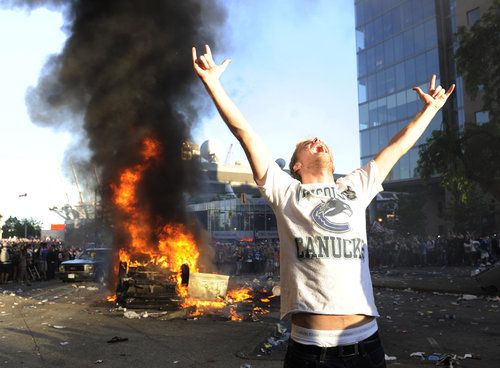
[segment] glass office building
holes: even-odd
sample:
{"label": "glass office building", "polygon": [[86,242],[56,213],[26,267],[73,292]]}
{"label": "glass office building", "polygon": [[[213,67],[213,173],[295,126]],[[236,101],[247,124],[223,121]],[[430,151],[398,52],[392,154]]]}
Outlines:
{"label": "glass office building", "polygon": [[[388,144],[389,140],[413,118],[423,106],[412,86],[419,86],[426,91],[431,74],[435,74],[443,79],[443,84],[447,86],[450,80],[455,80],[452,68],[448,68],[452,48],[450,6],[449,1],[421,0],[355,0],[356,26],[356,39],[358,74],[359,122],[362,164],[370,160],[384,147]],[[445,112],[440,111],[417,143],[396,165],[386,180],[388,182],[405,181],[418,178],[415,170],[418,159],[418,146],[426,141],[433,130],[441,129]]]}

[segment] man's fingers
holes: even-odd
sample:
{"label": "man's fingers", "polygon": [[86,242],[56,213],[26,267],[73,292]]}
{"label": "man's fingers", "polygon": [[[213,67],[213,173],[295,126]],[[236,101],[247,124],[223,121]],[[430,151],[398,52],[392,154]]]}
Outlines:
{"label": "man's fingers", "polygon": [[206,54],[210,56],[211,58],[212,56],[211,50],[208,44],[206,44],[205,47]]}
{"label": "man's fingers", "polygon": [[205,53],[206,51],[205,57],[211,68],[215,66],[215,63],[213,59],[210,47],[207,45],[205,45]]}
{"label": "man's fingers", "polygon": [[449,88],[447,92],[445,94],[446,98],[447,98],[451,95],[455,88],[455,84],[452,84]]}
{"label": "man's fingers", "polygon": [[429,90],[434,90],[435,88],[436,76],[437,75],[433,74],[430,81],[429,86]]}
{"label": "man's fingers", "polygon": [[197,57],[197,52],[195,47],[192,47],[192,55],[193,63],[196,63]]}
{"label": "man's fingers", "polygon": [[442,89],[443,91],[443,89],[440,85],[433,91],[432,96],[434,98],[439,94]]}
{"label": "man's fingers", "polygon": [[417,92],[416,93],[420,96],[418,97],[423,98],[425,94],[424,93],[420,87],[413,87],[413,90]]}
{"label": "man's fingers", "polygon": [[445,97],[445,90],[443,89],[441,89],[437,94],[435,97],[435,99],[439,99],[443,97],[444,95]]}
{"label": "man's fingers", "polygon": [[202,65],[206,68],[204,69],[210,69],[210,65],[206,59],[205,55],[201,55],[203,56],[200,56],[199,61],[201,61]]}
{"label": "man's fingers", "polygon": [[195,46],[194,48],[193,46],[192,50],[193,66],[196,71],[199,72],[203,70],[200,64],[200,62],[197,58],[197,54]]}
{"label": "man's fingers", "polygon": [[221,64],[220,66],[222,71],[224,71],[231,62],[231,59],[225,59]]}

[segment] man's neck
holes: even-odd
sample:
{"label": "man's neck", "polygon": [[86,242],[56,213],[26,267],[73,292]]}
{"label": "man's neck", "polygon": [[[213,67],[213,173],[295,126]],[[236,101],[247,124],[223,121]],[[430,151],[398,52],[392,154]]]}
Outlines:
{"label": "man's neck", "polygon": [[303,173],[301,177],[301,180],[302,184],[307,184],[328,183],[334,183],[334,178],[332,173],[328,171],[320,171],[322,172],[314,173]]}

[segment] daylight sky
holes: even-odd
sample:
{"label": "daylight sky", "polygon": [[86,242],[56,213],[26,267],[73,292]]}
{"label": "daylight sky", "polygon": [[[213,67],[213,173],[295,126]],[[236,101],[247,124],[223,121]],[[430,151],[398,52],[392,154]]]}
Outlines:
{"label": "daylight sky", "polygon": [[[354,6],[352,0],[292,0],[259,1],[232,0],[224,2],[228,16],[221,39],[212,48],[217,62],[228,56],[233,60],[221,80],[231,96],[267,144],[274,158],[282,157],[288,162],[296,142],[302,138],[318,136],[328,143],[334,151],[336,172],[345,174],[359,165],[359,152],[354,25]],[[62,223],[63,219],[47,208],[78,202],[78,193],[72,179],[64,176],[61,169],[65,150],[69,147],[72,137],[70,133],[37,126],[30,122],[24,100],[26,89],[36,84],[39,73],[48,55],[60,52],[66,37],[62,30],[63,19],[61,14],[41,8],[28,12],[0,8],[0,128],[0,213],[4,220],[10,216],[33,218],[43,222],[43,228],[49,228],[51,223]],[[192,130],[193,140],[199,144],[208,139],[216,142],[223,160],[232,143],[230,161],[245,160],[237,141],[232,137],[214,109]]]}

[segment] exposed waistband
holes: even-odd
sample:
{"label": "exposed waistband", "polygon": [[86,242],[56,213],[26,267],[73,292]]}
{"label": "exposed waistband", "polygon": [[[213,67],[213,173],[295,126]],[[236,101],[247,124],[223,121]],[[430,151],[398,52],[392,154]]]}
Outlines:
{"label": "exposed waistband", "polygon": [[292,323],[291,338],[296,342],[307,345],[314,345],[322,347],[328,347],[352,344],[366,339],[378,331],[378,326],[375,318],[373,320],[363,325],[343,330],[318,330],[305,328]]}
{"label": "exposed waistband", "polygon": [[382,346],[380,340],[379,336],[377,331],[366,339],[352,344],[327,347],[322,347],[314,345],[310,345],[302,344],[291,339],[289,341],[289,348],[304,353],[324,358],[329,356],[346,357],[350,357],[358,355],[362,355],[365,353],[369,353],[377,349]]}

